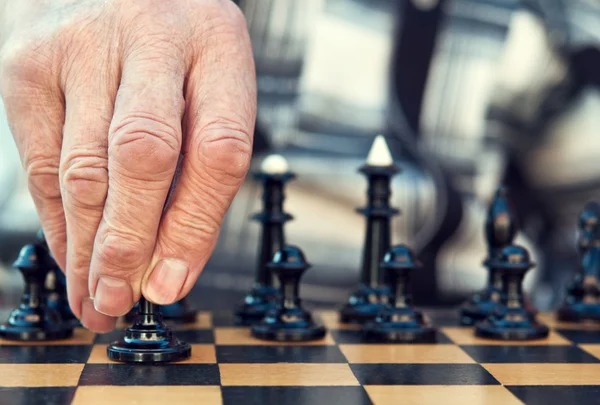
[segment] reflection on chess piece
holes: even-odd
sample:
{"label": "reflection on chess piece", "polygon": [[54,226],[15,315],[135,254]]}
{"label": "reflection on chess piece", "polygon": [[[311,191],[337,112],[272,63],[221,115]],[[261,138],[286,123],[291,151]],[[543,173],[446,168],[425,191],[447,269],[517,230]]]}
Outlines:
{"label": "reflection on chess piece", "polygon": [[532,340],[546,338],[549,333],[549,328],[537,321],[534,313],[528,311],[524,306],[524,300],[522,285],[525,274],[535,265],[530,260],[529,253],[525,248],[515,245],[510,245],[502,249],[500,256],[494,258],[492,265],[499,271],[502,278],[502,289],[501,302],[485,320],[477,323],[475,330],[476,336],[496,340],[517,341]]}
{"label": "reflection on chess piece", "polygon": [[500,301],[502,286],[502,280],[498,271],[491,263],[499,255],[503,248],[511,244],[517,232],[517,223],[515,215],[509,199],[508,192],[505,187],[500,187],[497,191],[493,201],[489,208],[485,226],[486,241],[488,246],[488,253],[483,265],[488,269],[488,279],[487,284],[484,290],[474,294],[472,298],[464,304],[461,310],[460,321],[462,325],[471,326],[484,319],[491,313]]}
{"label": "reflection on chess piece", "polygon": [[49,269],[42,261],[44,253],[38,245],[30,244],[24,246],[13,266],[19,269],[25,281],[25,287],[20,306],[12,311],[6,324],[0,326],[0,336],[6,339],[24,341],[36,341],[57,340],[69,338],[73,333],[73,328],[71,324],[63,321],[59,313],[47,306],[47,297],[44,285]]}
{"label": "reflection on chess piece", "polygon": [[80,321],[76,318],[71,309],[68,300],[66,286],[66,278],[63,272],[58,266],[51,253],[46,240],[44,232],[40,229],[36,236],[36,244],[40,247],[43,254],[40,261],[50,268],[45,283],[47,290],[47,306],[52,309],[56,310],[60,315],[63,321],[70,323],[75,327],[81,327]]}
{"label": "reflection on chess piece", "polygon": [[363,250],[361,274],[359,287],[349,298],[348,303],[340,310],[340,322],[347,323],[362,323],[375,319],[380,310],[386,305],[390,289],[387,282],[385,273],[381,274],[379,266],[384,256],[391,246],[391,218],[399,214],[399,210],[390,206],[391,190],[390,183],[393,176],[400,172],[400,168],[394,164],[391,154],[383,136],[377,136],[368,155],[366,164],[359,169],[368,178],[367,206],[357,210],[366,217],[366,230]]}
{"label": "reflection on chess piece", "polygon": [[598,278],[600,276],[598,254],[600,247],[600,204],[593,202],[588,202],[580,214],[579,219],[579,229],[578,250],[581,260],[578,272],[567,288],[567,294],[564,302],[557,312],[557,319],[566,322],[600,321],[600,284]]}
{"label": "reflection on chess piece", "polygon": [[263,320],[252,327],[252,335],[259,339],[275,341],[295,342],[322,339],[326,333],[325,328],[314,321],[311,314],[302,307],[299,295],[299,286],[301,277],[310,266],[306,261],[303,253],[297,246],[286,246],[276,254],[268,267],[278,278],[280,285],[281,292],[278,296],[276,305],[273,309],[269,310]]}
{"label": "reflection on chess piece", "polygon": [[254,287],[245,298],[243,304],[236,310],[236,323],[243,325],[251,325],[263,319],[268,310],[274,307],[277,294],[277,287],[273,276],[267,267],[276,252],[283,248],[285,243],[284,224],[294,218],[289,214],[284,212],[283,205],[285,198],[284,188],[287,182],[296,177],[289,169],[287,161],[281,155],[271,155],[266,157],[262,163],[261,171],[254,176],[263,186],[263,210],[252,218],[261,224],[261,236],[256,266]]}
{"label": "reflection on chess piece", "polygon": [[382,271],[388,272],[392,291],[389,304],[383,308],[375,320],[364,324],[363,331],[367,340],[386,342],[423,342],[434,343],[437,338],[437,330],[426,322],[421,312],[415,310],[412,306],[412,299],[409,286],[412,273],[421,267],[421,264],[410,249],[403,245],[396,245],[385,256],[380,266]]}
{"label": "reflection on chess piece", "polygon": [[191,346],[187,343],[179,341],[173,332],[164,322],[159,306],[147,301],[143,296],[138,303],[138,311],[132,326],[126,329],[124,339],[111,343],[107,348],[108,359],[129,363],[158,363],[175,362],[187,359],[191,356]]}

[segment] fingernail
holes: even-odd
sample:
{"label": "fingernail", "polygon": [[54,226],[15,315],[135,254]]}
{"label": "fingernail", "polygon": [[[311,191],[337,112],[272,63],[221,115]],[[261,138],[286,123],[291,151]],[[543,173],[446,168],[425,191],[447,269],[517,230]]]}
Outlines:
{"label": "fingernail", "polygon": [[183,287],[188,274],[188,268],[185,262],[177,259],[163,259],[156,264],[149,278],[145,296],[150,300],[158,304],[165,305],[174,302]]}
{"label": "fingernail", "polygon": [[106,276],[101,276],[98,281],[94,299],[94,307],[96,311],[108,316],[116,317],[125,315],[133,306],[133,291],[129,284],[123,280]]}
{"label": "fingernail", "polygon": [[82,303],[82,309],[81,311],[82,315],[80,320],[84,327],[89,330],[96,333],[106,333],[111,331],[115,328],[116,319],[100,313],[95,310],[93,302],[91,298],[85,298]]}

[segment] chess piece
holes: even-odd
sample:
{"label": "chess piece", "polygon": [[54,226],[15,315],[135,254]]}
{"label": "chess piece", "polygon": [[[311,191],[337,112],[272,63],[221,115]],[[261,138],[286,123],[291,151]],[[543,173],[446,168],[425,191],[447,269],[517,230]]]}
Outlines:
{"label": "chess piece", "polygon": [[391,246],[390,222],[392,217],[399,214],[398,210],[390,206],[391,189],[390,184],[392,176],[400,172],[400,168],[394,164],[391,154],[383,136],[377,136],[368,155],[366,164],[358,170],[368,178],[368,202],[366,207],[357,210],[366,217],[366,233],[363,250],[361,275],[359,287],[350,297],[347,303],[340,311],[340,323],[362,323],[374,319],[380,311],[386,304],[390,289],[385,280],[385,275],[380,272],[379,264]]}
{"label": "chess piece", "polygon": [[45,282],[47,291],[47,306],[52,309],[56,310],[60,315],[63,321],[71,323],[73,327],[81,327],[80,321],[76,318],[71,309],[68,300],[66,288],[66,278],[63,272],[58,266],[51,253],[46,240],[44,232],[40,229],[36,236],[36,243],[41,249],[43,256],[41,259],[50,269]]}
{"label": "chess piece", "polygon": [[179,341],[173,332],[164,322],[159,306],[148,301],[143,296],[138,303],[138,312],[131,326],[125,330],[125,335],[123,339],[112,343],[107,347],[107,354],[109,359],[116,361],[130,363],[158,363],[175,362],[187,359],[191,356],[191,346],[187,343]]}
{"label": "chess piece", "polygon": [[385,256],[383,261],[380,265],[381,270],[389,273],[392,290],[389,304],[383,308],[374,321],[364,323],[363,331],[367,340],[386,342],[410,343],[434,343],[437,339],[437,330],[426,322],[421,312],[415,310],[412,306],[412,299],[410,291],[410,280],[413,272],[421,267],[421,264],[410,249],[403,245],[396,245]]}
{"label": "chess piece", "polygon": [[567,287],[567,294],[564,302],[558,310],[556,315],[558,320],[566,322],[600,321],[600,284],[598,278],[600,274],[598,267],[598,250],[600,246],[600,205],[596,202],[588,202],[579,216],[579,227],[578,252],[581,259],[579,270],[572,281]]}
{"label": "chess piece", "polygon": [[462,306],[460,313],[460,321],[462,325],[471,326],[484,319],[494,310],[500,300],[502,288],[502,280],[499,273],[495,267],[491,264],[504,248],[512,243],[517,232],[517,223],[513,208],[510,202],[508,192],[505,187],[500,187],[496,192],[494,199],[488,210],[485,226],[486,241],[488,246],[488,251],[487,256],[483,264],[488,269],[488,279],[487,284],[484,290],[474,294],[471,299]]}
{"label": "chess piece", "polygon": [[282,293],[278,295],[276,306],[268,311],[263,320],[252,327],[252,335],[258,339],[288,342],[295,342],[322,339],[325,335],[326,331],[324,327],[313,320],[311,314],[302,307],[299,295],[299,285],[301,277],[310,266],[306,261],[303,252],[295,246],[287,246],[275,254],[271,263],[267,267],[277,276]]}
{"label": "chess piece", "polygon": [[270,155],[263,160],[260,173],[255,174],[255,178],[262,184],[264,190],[262,199],[263,205],[262,212],[254,215],[253,219],[261,224],[261,236],[255,274],[255,282],[253,288],[245,298],[243,304],[236,310],[236,323],[243,325],[251,325],[263,319],[268,310],[274,308],[277,291],[277,287],[272,275],[267,266],[276,252],[283,248],[285,243],[284,224],[294,218],[283,211],[283,205],[285,198],[284,188],[286,183],[296,177],[289,169],[287,161],[281,155]]}
{"label": "chess piece", "polygon": [[[189,324],[195,322],[197,314],[195,310],[191,308],[186,298],[185,297],[180,300],[172,304],[161,307],[161,312],[164,320],[168,322],[172,322],[176,324]],[[137,315],[138,309],[138,304],[136,303],[130,312],[126,313],[125,320],[132,323]]]}
{"label": "chess piece", "polygon": [[25,287],[20,306],[12,311],[7,322],[0,326],[0,337],[11,340],[26,341],[41,341],[66,339],[72,336],[73,328],[71,324],[63,321],[58,312],[47,306],[47,298],[44,284],[50,268],[42,261],[44,253],[39,245],[29,244],[22,248],[17,259],[12,265],[21,271],[25,283]]}
{"label": "chess piece", "polygon": [[514,341],[532,340],[546,338],[549,333],[549,328],[537,321],[534,313],[530,312],[525,308],[522,287],[523,280],[527,271],[535,265],[530,260],[528,251],[523,247],[516,245],[509,245],[502,250],[501,254],[493,259],[492,266],[498,269],[502,278],[502,287],[501,301],[487,318],[476,325],[475,335],[479,337],[497,340]]}

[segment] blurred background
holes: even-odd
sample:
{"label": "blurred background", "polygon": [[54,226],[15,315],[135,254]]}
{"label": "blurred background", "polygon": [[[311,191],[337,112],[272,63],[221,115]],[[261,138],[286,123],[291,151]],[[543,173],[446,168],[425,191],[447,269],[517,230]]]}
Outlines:
{"label": "blurred background", "polygon": [[[454,306],[484,286],[487,274],[481,264],[486,254],[483,228],[487,207],[496,188],[502,184],[509,186],[521,227],[518,242],[528,247],[538,265],[527,277],[526,288],[539,310],[552,310],[562,299],[564,286],[579,266],[575,248],[577,215],[587,201],[600,198],[600,92],[600,3],[594,0],[238,0],[250,28],[258,76],[259,102],[254,159],[255,169],[266,154],[281,153],[299,177],[287,188],[286,210],[296,218],[286,225],[287,241],[302,247],[313,267],[305,276],[301,292],[305,300],[324,306],[341,306],[358,283],[365,219],[354,211],[365,202],[366,181],[356,170],[363,163],[375,135],[384,134],[402,173],[393,180],[393,204],[403,212],[393,220],[393,243],[407,243],[417,251],[425,265],[414,281],[415,303],[427,306]],[[248,218],[260,208],[261,188],[249,177],[227,214],[217,249],[192,293],[192,303],[199,308],[230,308],[240,303],[253,282],[260,227]],[[23,284],[18,272],[9,267],[22,245],[31,241],[39,225],[13,141],[0,104],[0,263],[0,306],[17,302]]]}

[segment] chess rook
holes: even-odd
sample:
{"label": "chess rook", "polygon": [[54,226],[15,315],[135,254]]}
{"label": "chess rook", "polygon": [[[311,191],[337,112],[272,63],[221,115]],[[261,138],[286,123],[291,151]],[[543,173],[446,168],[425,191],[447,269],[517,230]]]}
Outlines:
{"label": "chess rook", "polygon": [[530,260],[529,254],[525,248],[515,245],[509,245],[502,250],[500,255],[492,259],[492,264],[501,274],[503,286],[500,303],[486,319],[477,323],[475,330],[476,336],[495,340],[518,341],[533,340],[547,338],[550,329],[537,321],[534,313],[527,311],[524,305],[524,299],[522,285],[526,272],[535,265]]}
{"label": "chess rook", "polygon": [[412,251],[404,245],[396,245],[385,256],[380,266],[381,270],[389,273],[389,277],[392,290],[390,298],[390,303],[383,308],[374,321],[367,322],[363,326],[363,331],[367,340],[385,342],[412,343],[434,343],[437,339],[437,330],[426,322],[421,312],[415,310],[412,305],[412,299],[410,289],[410,280],[413,272],[421,267],[421,264]]}
{"label": "chess rook", "polygon": [[0,337],[11,340],[26,341],[40,341],[68,339],[74,333],[72,324],[63,320],[58,312],[47,306],[47,293],[44,285],[49,271],[47,264],[43,261],[44,255],[43,249],[39,245],[31,244],[24,246],[13,266],[19,269],[25,281],[25,287],[19,307],[12,311],[7,322],[0,326]]}
{"label": "chess rook", "polygon": [[495,308],[499,302],[502,289],[502,279],[498,270],[492,263],[501,253],[503,248],[511,244],[513,241],[517,232],[517,223],[515,214],[509,199],[508,190],[504,187],[500,187],[496,192],[494,199],[488,210],[485,226],[486,241],[488,248],[487,256],[483,264],[488,269],[488,279],[485,289],[474,294],[470,300],[465,303],[461,309],[460,318],[461,325],[471,326],[487,317]]}
{"label": "chess rook", "polygon": [[567,287],[567,294],[564,302],[558,310],[556,315],[558,320],[566,322],[600,321],[600,284],[598,278],[600,274],[599,264],[600,235],[600,205],[596,202],[590,202],[585,205],[579,217],[579,228],[578,247],[581,263],[573,280]]}
{"label": "chess rook", "polygon": [[340,311],[340,321],[344,323],[362,323],[374,319],[386,303],[390,288],[386,284],[385,273],[381,273],[379,266],[384,256],[391,246],[390,222],[392,217],[399,214],[399,210],[390,207],[391,187],[391,178],[401,170],[395,165],[383,136],[377,136],[368,156],[366,164],[358,170],[366,176],[368,181],[367,206],[356,210],[366,217],[366,231],[363,250],[360,284],[357,290],[352,294],[347,303]]}
{"label": "chess rook", "polygon": [[122,340],[111,343],[107,348],[107,354],[109,359],[116,361],[128,363],[164,363],[181,361],[191,357],[191,345],[178,340],[172,331],[164,322],[159,306],[148,301],[143,296],[138,303],[138,311],[132,325],[125,330],[125,335]]}
{"label": "chess rook", "polygon": [[300,278],[310,266],[306,261],[303,252],[296,246],[286,246],[280,251],[276,253],[272,261],[267,267],[275,274],[279,281],[281,293],[277,298],[276,306],[269,310],[262,321],[252,327],[252,335],[258,339],[287,342],[295,342],[322,339],[325,335],[326,331],[324,327],[313,320],[311,314],[302,307],[299,291]]}
{"label": "chess rook", "polygon": [[270,155],[264,159],[260,172],[256,173],[255,178],[263,185],[263,194],[262,199],[263,207],[261,212],[254,215],[253,219],[261,224],[261,234],[255,271],[255,280],[254,287],[245,298],[244,302],[236,312],[237,323],[243,325],[251,325],[259,321],[264,317],[268,310],[274,307],[277,290],[273,276],[267,266],[271,261],[276,253],[285,246],[284,224],[294,218],[290,214],[284,212],[283,205],[285,198],[284,188],[287,182],[296,177],[289,169],[287,161],[281,155]]}

